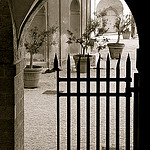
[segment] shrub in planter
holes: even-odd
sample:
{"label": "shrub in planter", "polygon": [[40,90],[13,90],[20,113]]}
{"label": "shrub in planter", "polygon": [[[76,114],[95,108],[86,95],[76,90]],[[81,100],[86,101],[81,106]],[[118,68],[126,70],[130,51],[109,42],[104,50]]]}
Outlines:
{"label": "shrub in planter", "polygon": [[131,33],[128,28],[126,31],[122,32],[123,38],[124,39],[130,39]]}
{"label": "shrub in planter", "polygon": [[[73,58],[75,62],[76,67],[77,69],[78,62],[80,57],[80,73],[86,73],[87,71],[87,61],[88,55],[84,55],[78,54],[76,55],[74,55]],[[93,56],[89,55],[89,59],[91,62],[92,57]]]}
{"label": "shrub in planter", "polygon": [[129,39],[131,34],[130,28],[128,27],[130,27],[132,23],[132,18],[131,20],[132,16],[128,15],[126,15],[124,21],[124,28],[122,32],[123,38],[124,39]]}
{"label": "shrub in planter", "polygon": [[[67,43],[70,44],[75,43],[80,44],[81,48],[81,53],[73,56],[73,57],[75,61],[76,69],[77,67],[77,66],[79,58],[81,58],[80,65],[80,71],[81,73],[85,73],[87,70],[87,55],[88,57],[87,51],[88,47],[93,47],[94,43],[94,42],[98,42],[96,38],[101,36],[108,31],[105,29],[106,23],[106,22],[107,21],[103,20],[103,26],[100,17],[103,18],[101,17],[105,14],[103,13],[95,13],[96,19],[90,19],[90,21],[88,21],[87,26],[84,32],[84,33],[81,34],[81,37],[77,37],[69,30],[67,30],[68,34],[68,39]],[[98,50],[103,49],[105,46],[99,44],[98,46]],[[89,58],[92,59],[92,57],[93,56],[89,55]],[[94,36],[91,35],[93,34]]]}
{"label": "shrub in planter", "polygon": [[121,34],[127,31],[128,29],[129,31],[129,27],[131,23],[130,15],[126,15],[125,17],[121,16],[118,16],[116,19],[116,21],[114,27],[116,27],[118,34],[118,38],[116,43],[108,43],[107,46],[109,47],[110,55],[112,59],[118,59],[120,54],[120,56],[121,56],[123,49],[125,45],[124,43],[118,43],[120,42],[120,38]]}
{"label": "shrub in planter", "polygon": [[29,34],[28,39],[26,39],[24,44],[27,51],[30,55],[30,65],[27,65],[24,71],[24,87],[31,88],[37,87],[38,85],[40,75],[42,68],[41,66],[34,66],[33,63],[33,58],[34,54],[38,53],[40,48],[46,40],[46,37],[50,37],[52,38],[49,38],[50,45],[52,45],[56,44],[52,37],[52,35],[57,31],[57,27],[49,27],[51,28],[47,31],[40,32],[36,26],[29,31]]}

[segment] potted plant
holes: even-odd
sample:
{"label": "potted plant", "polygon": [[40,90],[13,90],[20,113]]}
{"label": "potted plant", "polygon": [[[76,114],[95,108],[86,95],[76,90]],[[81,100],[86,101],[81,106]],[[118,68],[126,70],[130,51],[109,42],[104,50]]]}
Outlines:
{"label": "potted plant", "polygon": [[130,28],[131,22],[131,16],[130,15],[126,15],[124,21],[125,27],[123,31],[122,30],[123,39],[129,39],[131,34]]}
{"label": "potted plant", "polygon": [[122,32],[123,38],[124,39],[130,39],[131,32],[128,27],[126,30]]}
{"label": "potted plant", "polygon": [[35,27],[30,30],[29,29],[29,34],[25,41],[24,45],[27,51],[30,55],[30,64],[26,66],[25,70],[24,71],[24,87],[30,88],[34,88],[38,86],[39,79],[42,68],[41,66],[37,66],[33,65],[33,58],[35,53],[36,55],[39,51],[39,48],[44,44],[42,43],[46,42],[46,37],[51,36],[51,38],[49,38],[50,45],[54,45],[55,43],[56,42],[52,39],[52,35],[57,31],[57,27],[53,27],[55,26],[51,27],[50,28],[48,31],[42,31],[42,32],[36,27]]}
{"label": "potted plant", "polygon": [[128,31],[129,26],[130,24],[130,20],[128,16],[128,15],[124,18],[120,16],[117,17],[116,20],[114,27],[116,27],[118,35],[117,42],[115,43],[108,43],[107,46],[109,47],[110,55],[112,59],[118,59],[120,54],[120,56],[121,56],[123,49],[125,45],[124,43],[119,43],[120,41],[120,37],[123,32]]}
{"label": "potted plant", "polygon": [[[75,43],[80,44],[81,48],[81,53],[73,56],[75,63],[77,69],[77,66],[79,58],[80,58],[80,71],[81,73],[85,73],[87,70],[87,57],[89,56],[91,61],[92,57],[92,56],[87,54],[87,49],[90,47],[94,48],[93,47],[95,41],[96,43],[96,37],[102,36],[103,34],[107,32],[107,30],[105,28],[106,23],[104,20],[103,22],[105,22],[105,24],[103,23],[103,26],[101,23],[101,19],[98,19],[104,15],[103,13],[99,14],[96,14],[97,19],[90,19],[87,24],[87,26],[84,32],[84,33],[81,34],[81,38],[80,36],[79,38],[74,35],[74,33],[73,33],[69,30],[67,30],[69,36],[68,39],[67,43],[70,44]],[[93,34],[94,36],[91,35]],[[99,47],[100,49],[100,44]]]}

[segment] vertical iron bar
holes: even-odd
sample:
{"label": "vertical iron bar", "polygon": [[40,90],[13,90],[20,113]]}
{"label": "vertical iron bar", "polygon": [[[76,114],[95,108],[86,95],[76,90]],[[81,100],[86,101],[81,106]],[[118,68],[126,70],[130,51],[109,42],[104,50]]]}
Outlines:
{"label": "vertical iron bar", "polygon": [[131,77],[130,79],[131,71],[131,65],[130,58],[129,54],[127,59],[126,66],[126,80],[127,78],[126,83],[126,150],[129,150],[130,148],[130,98],[131,94],[130,89],[130,81]]}
{"label": "vertical iron bar", "polygon": [[79,59],[77,67],[77,150],[80,150],[80,61],[81,57],[79,57]]}
{"label": "vertical iron bar", "polygon": [[97,64],[97,96],[96,100],[97,98],[96,107],[97,107],[96,111],[98,111],[96,113],[97,117],[96,115],[97,120],[96,131],[96,136],[97,134],[96,138],[97,136],[96,143],[96,149],[99,150],[100,146],[100,95],[99,97],[100,89],[100,80],[99,82],[100,74],[100,54],[99,57]]}
{"label": "vertical iron bar", "polygon": [[134,144],[132,145],[134,145],[133,149],[135,150],[139,150],[139,145],[138,147],[139,140],[138,136],[139,138],[139,106],[138,95],[139,97],[138,93],[138,89],[139,85],[138,86],[139,82],[139,75],[140,74],[136,73],[134,75],[134,128],[133,126],[134,132],[134,142],[133,140]]}
{"label": "vertical iron bar", "polygon": [[116,69],[116,150],[119,150],[119,104],[120,106],[119,101],[119,94],[120,84],[119,80],[120,76],[120,55],[119,58]]}
{"label": "vertical iron bar", "polygon": [[109,107],[110,103],[110,98],[109,93],[110,83],[109,78],[110,80],[110,62],[109,55],[107,56],[106,67],[106,83],[107,81],[106,86],[106,94],[107,92],[106,101],[106,150],[109,150],[109,112],[110,110],[109,111],[110,107],[109,109],[110,105]]}
{"label": "vertical iron bar", "polygon": [[90,59],[88,54],[87,63],[87,150],[90,150]]}
{"label": "vertical iron bar", "polygon": [[67,83],[67,150],[70,150],[70,139],[71,135],[70,128],[71,117],[69,116],[71,116],[70,105],[70,57],[68,54],[67,67],[67,80],[68,78]]}
{"label": "vertical iron bar", "polygon": [[[60,116],[59,118],[59,69],[58,69],[57,70],[57,150],[59,150],[59,138],[60,140],[59,135],[59,131],[60,127],[59,120]],[[55,54],[55,59],[57,60],[54,60],[58,62],[57,57]],[[58,67],[57,65],[57,69]]]}

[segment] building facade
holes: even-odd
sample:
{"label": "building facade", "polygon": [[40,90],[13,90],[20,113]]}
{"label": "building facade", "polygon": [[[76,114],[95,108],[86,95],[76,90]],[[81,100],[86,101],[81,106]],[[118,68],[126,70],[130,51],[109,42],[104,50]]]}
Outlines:
{"label": "building facade", "polygon": [[[29,24],[29,25],[28,29],[32,28],[36,26],[41,30],[47,30],[50,26],[55,26],[59,28],[58,32],[54,35],[54,38],[56,42],[56,45],[48,46],[50,45],[46,44],[39,49],[39,53],[35,55],[35,61],[39,61],[39,62],[43,63],[44,67],[53,66],[53,60],[55,53],[58,55],[59,59],[60,65],[65,64],[66,56],[67,58],[68,53],[73,54],[74,54],[80,53],[81,47],[77,44],[73,44],[69,45],[66,43],[67,39],[67,30],[69,30],[73,32],[78,37],[83,33],[85,28],[86,28],[86,24],[90,17],[92,17],[95,11],[100,12],[104,11],[106,14],[105,18],[107,22],[106,28],[108,28],[108,33],[112,33],[116,32],[116,28],[114,26],[116,19],[117,16],[123,14],[124,8],[124,7],[123,3],[119,0],[91,0],[93,1],[87,0],[68,0],[63,0],[63,3],[58,0],[54,1],[48,0],[40,7],[35,16]],[[25,58],[29,58],[28,54]]]}
{"label": "building facade", "polygon": [[[44,31],[42,30],[47,30],[48,28],[53,26],[58,27],[58,32],[54,35],[54,39],[56,43],[56,45],[49,46],[48,43],[43,46],[39,49],[39,53],[35,55],[34,59],[37,61],[43,62],[44,67],[48,67],[47,64],[48,64],[53,67],[53,61],[55,53],[58,55],[60,64],[62,67],[67,57],[68,53],[72,54],[79,53],[80,53],[80,48],[77,44],[71,45],[69,45],[66,43],[68,39],[67,38],[67,30],[71,30],[75,35],[79,37],[80,35],[84,30],[86,26],[86,23],[90,16],[90,0],[86,1],[87,0],[63,0],[63,2],[62,2],[58,0],[54,1],[48,0],[39,9],[35,15],[32,20],[29,20],[26,32],[23,39],[24,40],[27,35],[29,30],[33,28],[35,26],[39,28],[39,30]],[[26,57],[28,61],[29,57],[27,53]]]}

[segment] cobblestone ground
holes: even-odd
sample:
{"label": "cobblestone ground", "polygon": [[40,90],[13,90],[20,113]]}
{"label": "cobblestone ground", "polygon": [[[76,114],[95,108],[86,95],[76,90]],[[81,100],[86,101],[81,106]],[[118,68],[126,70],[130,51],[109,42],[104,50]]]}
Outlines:
{"label": "cobblestone ground", "polygon": [[[49,90],[56,91],[56,73],[52,73],[48,74],[41,74],[40,84],[38,88],[32,89],[25,89],[24,98],[25,96],[24,105],[24,130],[25,146],[25,150],[48,150],[52,149],[56,150],[56,102],[57,96],[56,98],[56,93],[51,93],[44,94],[44,92]],[[132,39],[128,40],[122,40],[126,45],[123,52],[121,62],[121,76],[124,77],[125,75],[125,63],[128,53],[130,54],[132,65],[132,76],[137,71],[135,66],[136,58],[136,50],[139,46],[138,45],[138,39]],[[60,132],[61,136],[60,140],[62,145],[60,145],[62,150],[66,150],[66,98],[61,98],[60,106],[61,110],[60,115],[61,115],[60,120],[61,129]],[[124,149],[125,143],[125,99],[120,97],[120,148]],[[72,98],[71,101],[72,106],[71,113],[71,132],[72,130],[71,140],[72,150],[76,150],[76,136],[77,138],[76,129],[76,98]],[[81,148],[82,150],[86,149],[86,137],[85,139],[86,131],[86,119],[85,121],[86,113],[86,101],[83,97],[81,100]],[[96,110],[96,99],[91,97],[91,150],[94,150],[96,139],[95,132],[96,134],[96,123],[95,125],[96,118],[95,114]],[[115,147],[115,99],[111,97],[110,108],[110,143],[111,147]],[[101,121],[101,148],[105,146],[105,133],[106,129],[105,125],[106,107],[105,98],[101,98],[101,117],[100,123]],[[101,76],[105,78],[106,66],[105,68],[107,53],[108,55],[108,49],[101,51],[103,59],[101,62]],[[132,148],[133,136],[133,100],[131,97],[131,146]],[[110,60],[111,64],[111,77],[115,77],[115,70],[117,60]],[[111,83],[111,92],[115,92],[115,83]],[[66,84],[61,84],[60,90],[66,91]],[[85,84],[81,84],[81,92],[85,92],[86,86]],[[60,72],[60,76],[66,76],[66,69],[62,69],[64,70]],[[76,91],[76,86],[75,82],[72,86],[71,91],[74,92]],[[96,69],[91,69],[91,76],[95,76]],[[95,91],[95,85],[94,82],[91,86],[91,90]],[[101,84],[102,91],[105,91],[105,84]],[[76,72],[72,70],[71,76],[76,76]],[[120,90],[124,91],[125,86],[123,83]],[[114,42],[113,38],[110,42]],[[80,75],[84,77],[84,74]]]}

